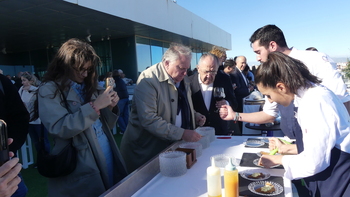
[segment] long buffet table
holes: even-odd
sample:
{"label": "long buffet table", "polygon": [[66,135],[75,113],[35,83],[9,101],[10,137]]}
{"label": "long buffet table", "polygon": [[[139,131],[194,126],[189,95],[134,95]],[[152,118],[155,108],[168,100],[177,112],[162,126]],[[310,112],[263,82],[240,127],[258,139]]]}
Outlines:
{"label": "long buffet table", "polygon": [[[260,151],[268,151],[268,148],[251,148],[245,147],[244,142],[250,137],[246,136],[232,136],[225,139],[217,139],[211,143],[209,148],[203,149],[202,154],[191,168],[187,170],[186,174],[179,177],[164,177],[159,171],[159,161],[158,156],[154,157],[151,161],[144,165],[124,179],[119,183],[100,196],[129,196],[138,197],[151,196],[155,197],[166,196],[207,197],[206,169],[210,166],[210,157],[215,155],[222,154],[228,155],[236,158],[236,163],[239,164],[242,158],[243,153],[256,153]],[[293,197],[291,181],[285,178],[283,178],[284,190],[282,196]],[[272,176],[283,177],[284,168],[263,169],[264,170],[269,172]],[[246,167],[238,166],[238,171],[243,171],[249,169],[260,169],[260,167]],[[175,150],[181,142],[179,142],[174,144],[165,150]],[[222,170],[222,186],[223,184],[223,168]],[[224,187],[222,187],[222,193],[224,197]]]}

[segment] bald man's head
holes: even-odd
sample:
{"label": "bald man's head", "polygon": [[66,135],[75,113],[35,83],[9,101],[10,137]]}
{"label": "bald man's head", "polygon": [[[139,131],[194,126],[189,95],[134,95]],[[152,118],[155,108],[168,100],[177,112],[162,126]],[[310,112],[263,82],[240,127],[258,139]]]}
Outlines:
{"label": "bald man's head", "polygon": [[236,67],[242,71],[243,71],[246,66],[247,63],[246,58],[245,56],[238,56],[236,59]]}

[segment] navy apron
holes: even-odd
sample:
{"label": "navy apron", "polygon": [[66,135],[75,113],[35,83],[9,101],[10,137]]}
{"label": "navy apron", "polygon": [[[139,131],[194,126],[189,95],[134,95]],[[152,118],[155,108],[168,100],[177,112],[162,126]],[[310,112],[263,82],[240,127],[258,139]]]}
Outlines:
{"label": "navy apron", "polygon": [[325,169],[325,170],[310,177],[304,178],[308,189],[309,189],[311,196],[316,197],[350,197],[350,154],[342,151],[334,147],[331,152],[330,166]]}
{"label": "navy apron", "polygon": [[295,113],[297,112],[298,108],[294,106],[294,105],[293,101],[289,106],[285,107],[279,104],[277,106],[280,112],[281,118],[280,127],[283,133],[291,139],[295,139],[297,143],[299,141],[301,142],[296,144],[298,152],[298,153],[302,152],[304,149],[302,141],[303,138],[301,129],[295,117]]}

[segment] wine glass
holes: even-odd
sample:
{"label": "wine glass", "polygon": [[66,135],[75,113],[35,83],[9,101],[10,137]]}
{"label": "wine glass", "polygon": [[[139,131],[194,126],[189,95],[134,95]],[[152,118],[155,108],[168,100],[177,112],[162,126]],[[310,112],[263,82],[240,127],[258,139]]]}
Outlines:
{"label": "wine glass", "polygon": [[[213,95],[216,101],[220,101],[224,99],[225,98],[225,94],[224,89],[223,87],[214,87],[213,90]],[[219,109],[215,110],[216,113],[220,112],[219,111]]]}

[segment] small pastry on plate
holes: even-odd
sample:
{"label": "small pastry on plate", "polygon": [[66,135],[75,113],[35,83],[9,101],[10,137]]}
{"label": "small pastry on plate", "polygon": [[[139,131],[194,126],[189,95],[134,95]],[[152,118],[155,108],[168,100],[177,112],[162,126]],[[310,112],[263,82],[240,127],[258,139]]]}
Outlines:
{"label": "small pastry on plate", "polygon": [[256,189],[256,192],[267,194],[270,194],[274,192],[275,190],[275,189],[274,185],[270,184],[272,183],[266,182],[264,186]]}
{"label": "small pastry on plate", "polygon": [[247,176],[248,178],[255,179],[260,179],[265,177],[265,174],[258,172],[254,173],[252,173],[252,174]]}

